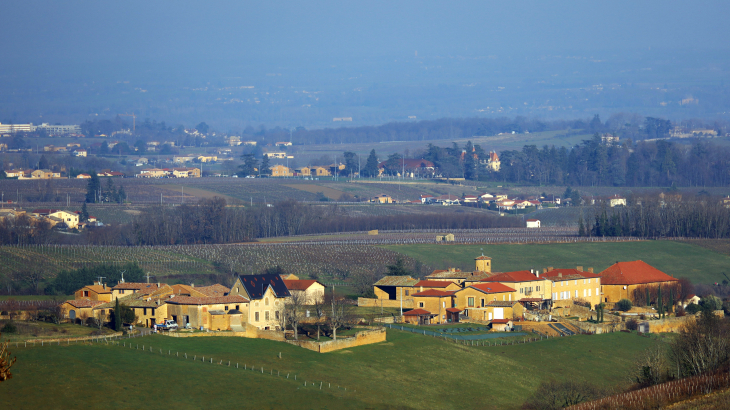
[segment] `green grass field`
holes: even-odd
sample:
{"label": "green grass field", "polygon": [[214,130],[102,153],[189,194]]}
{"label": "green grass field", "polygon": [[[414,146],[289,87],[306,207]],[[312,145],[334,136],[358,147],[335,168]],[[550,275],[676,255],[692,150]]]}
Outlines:
{"label": "green grass field", "polygon": [[[266,408],[468,408],[517,409],[542,381],[566,376],[606,386],[624,385],[636,355],[658,341],[625,333],[552,339],[523,345],[492,347],[475,347],[459,345],[420,335],[397,331],[388,331],[388,342],[321,354],[283,343],[264,340],[216,337],[178,339],[160,336],[132,339],[132,343],[153,347],[154,352],[97,344],[12,349],[18,359],[12,379],[0,385],[3,405],[14,409],[57,408],[171,408],[182,409],[247,407]],[[213,357],[214,363],[224,359],[225,366],[200,362],[202,355]],[[175,352],[187,352],[189,357],[198,356],[198,362],[175,357]],[[228,360],[249,367],[248,371],[227,366]],[[345,387],[349,390],[327,388],[328,382]],[[317,387],[304,387],[304,380],[317,383]],[[290,373],[290,379],[275,376],[278,369],[282,375]],[[325,381],[323,390],[319,391],[319,381]],[[252,364],[256,366],[257,372],[249,370]],[[265,374],[260,374],[259,367],[264,366]]]}
{"label": "green grass field", "polygon": [[694,244],[671,241],[642,241],[641,242],[550,244],[506,245],[392,245],[383,247],[414,258],[427,265],[443,269],[449,266],[454,266],[463,269],[474,269],[474,258],[482,254],[492,257],[493,272],[504,272],[529,269],[541,269],[551,266],[557,268],[593,267],[596,274],[618,261],[642,260],[674,277],[686,277],[696,283],[708,283],[721,282],[724,277],[721,272],[730,273],[730,256],[716,252]]}

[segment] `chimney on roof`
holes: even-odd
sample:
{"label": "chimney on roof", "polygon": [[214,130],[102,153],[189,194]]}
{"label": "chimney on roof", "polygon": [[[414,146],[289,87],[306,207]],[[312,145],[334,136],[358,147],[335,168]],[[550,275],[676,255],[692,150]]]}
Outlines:
{"label": "chimney on roof", "polygon": [[583,271],[583,266],[578,266],[575,268],[579,271]]}
{"label": "chimney on roof", "polygon": [[561,271],[558,275],[558,277],[561,277],[562,279],[562,273]]}
{"label": "chimney on roof", "polygon": [[194,283],[191,283],[190,286],[193,287],[194,287]]}
{"label": "chimney on roof", "polygon": [[545,273],[547,273],[548,269],[547,268],[543,268],[543,273],[542,271],[543,275]]}
{"label": "chimney on roof", "polygon": [[106,284],[103,284],[103,289],[106,290]]}
{"label": "chimney on roof", "polygon": [[160,287],[160,283],[158,281],[157,283],[157,287],[159,288]]}
{"label": "chimney on roof", "polygon": [[555,268],[551,267],[550,267],[547,268],[549,273],[551,271]]}
{"label": "chimney on roof", "polygon": [[592,273],[594,273],[594,269],[593,267],[589,267],[587,270],[587,272]]}

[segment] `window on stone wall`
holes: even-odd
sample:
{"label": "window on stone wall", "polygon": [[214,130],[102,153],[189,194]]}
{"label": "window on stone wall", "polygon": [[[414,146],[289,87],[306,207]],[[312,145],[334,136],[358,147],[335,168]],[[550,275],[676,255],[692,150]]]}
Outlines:
{"label": "window on stone wall", "polygon": [[265,298],[265,305],[268,306],[269,304],[269,299],[267,298]]}
{"label": "window on stone wall", "polygon": [[259,312],[255,312],[255,321],[258,322],[259,320]]}
{"label": "window on stone wall", "polygon": [[468,297],[468,307],[474,307],[474,297]]}
{"label": "window on stone wall", "polygon": [[268,321],[270,320],[270,313],[271,312],[267,311],[265,313],[265,320]]}

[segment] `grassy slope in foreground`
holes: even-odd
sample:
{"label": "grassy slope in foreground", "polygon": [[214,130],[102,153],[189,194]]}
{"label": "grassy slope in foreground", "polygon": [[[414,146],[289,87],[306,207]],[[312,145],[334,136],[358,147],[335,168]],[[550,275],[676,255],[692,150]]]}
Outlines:
{"label": "grassy slope in foreground", "polygon": [[[569,377],[608,386],[623,384],[636,355],[657,341],[625,333],[552,339],[523,345],[494,347],[466,347],[411,333],[388,331],[388,342],[324,354],[320,354],[282,343],[263,340],[215,337],[178,339],[161,336],[133,339],[134,343],[152,345],[157,354],[103,345],[16,349],[18,360],[14,378],[0,386],[4,402],[11,408],[55,407],[62,403],[71,408],[84,404],[91,408],[137,408],[141,407],[188,408],[234,408],[242,403],[263,408],[337,408],[346,407],[369,408],[482,408],[493,409],[518,408],[543,380]],[[349,388],[347,393],[312,393],[291,381],[274,380],[268,375],[159,355],[159,349],[208,357],[270,368],[298,374],[298,380],[333,382]]]}
{"label": "grassy slope in foreground", "polygon": [[673,241],[642,241],[638,242],[619,242],[555,244],[501,245],[391,245],[384,247],[417,259],[428,265],[443,269],[449,265],[473,269],[473,259],[482,253],[492,258],[493,271],[504,272],[534,268],[540,269],[550,266],[557,268],[594,267],[594,272],[598,273],[617,261],[642,260],[674,277],[686,277],[697,283],[709,283],[720,282],[724,277],[721,272],[729,272],[730,257],[695,245]]}

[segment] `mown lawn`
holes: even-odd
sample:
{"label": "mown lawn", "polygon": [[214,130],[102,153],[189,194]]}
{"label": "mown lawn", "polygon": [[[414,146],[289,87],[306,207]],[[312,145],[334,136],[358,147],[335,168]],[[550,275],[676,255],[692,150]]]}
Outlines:
{"label": "mown lawn", "polygon": [[[18,358],[13,379],[0,385],[0,393],[4,406],[15,409],[28,408],[235,408],[458,408],[517,409],[543,380],[569,378],[609,386],[623,384],[637,354],[658,341],[625,333],[552,339],[523,345],[492,347],[475,347],[458,345],[430,337],[398,331],[388,331],[388,342],[321,354],[283,343],[264,340],[222,337],[174,338],[158,335],[131,340],[134,344],[145,345],[148,351],[102,345],[57,346],[40,348],[13,349]],[[346,387],[348,391],[329,389],[321,391],[303,386],[303,380],[330,383]],[[249,367],[247,371],[199,361],[203,355]],[[260,365],[269,373],[271,368],[297,376],[297,382],[259,372]],[[176,352],[198,355],[198,362],[175,357]],[[251,364],[256,366],[257,372],[250,371]]]}
{"label": "mown lawn", "polygon": [[617,261],[625,261],[642,260],[674,277],[686,277],[696,283],[711,283],[720,282],[725,278],[721,272],[730,273],[730,256],[693,244],[674,241],[663,241],[658,241],[552,244],[500,245],[389,245],[384,248],[405,254],[437,269],[444,269],[449,266],[474,269],[474,258],[482,254],[492,257],[492,271],[504,272],[529,269],[541,269],[551,266],[557,268],[593,267],[596,274]]}

